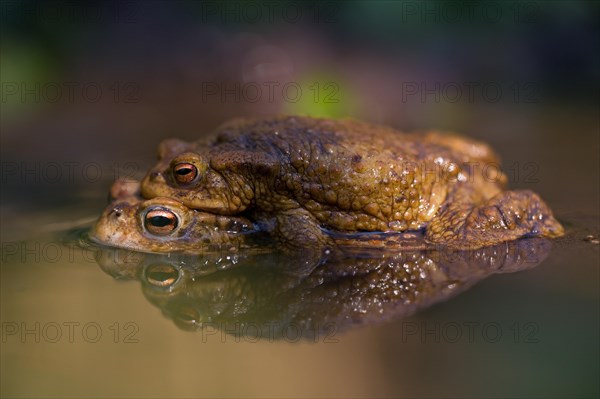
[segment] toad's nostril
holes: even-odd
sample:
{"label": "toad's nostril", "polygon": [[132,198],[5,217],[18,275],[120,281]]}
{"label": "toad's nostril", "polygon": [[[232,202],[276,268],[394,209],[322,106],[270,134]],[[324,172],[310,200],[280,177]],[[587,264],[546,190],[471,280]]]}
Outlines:
{"label": "toad's nostril", "polygon": [[109,215],[113,217],[118,218],[122,215],[122,208],[118,206],[117,206],[113,208],[112,209],[109,214]]}
{"label": "toad's nostril", "polygon": [[165,177],[164,173],[160,171],[155,171],[157,172],[151,172],[148,177],[149,182],[156,184],[161,184],[165,182]]}

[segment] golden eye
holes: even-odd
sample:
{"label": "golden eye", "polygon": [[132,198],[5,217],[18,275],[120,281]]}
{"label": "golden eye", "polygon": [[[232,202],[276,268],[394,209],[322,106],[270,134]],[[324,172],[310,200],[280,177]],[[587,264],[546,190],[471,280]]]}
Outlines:
{"label": "golden eye", "polygon": [[164,236],[173,232],[178,227],[178,218],[172,211],[165,209],[159,208],[150,210],[144,215],[144,225],[147,231],[155,235]]}
{"label": "golden eye", "polygon": [[188,184],[194,181],[198,175],[198,170],[196,166],[190,163],[183,162],[181,163],[177,163],[173,168],[173,174],[175,181],[181,184]]}
{"label": "golden eye", "polygon": [[157,287],[167,287],[171,286],[177,282],[180,276],[179,270],[172,265],[164,264],[154,264],[145,269],[145,273],[146,281],[150,284]]}

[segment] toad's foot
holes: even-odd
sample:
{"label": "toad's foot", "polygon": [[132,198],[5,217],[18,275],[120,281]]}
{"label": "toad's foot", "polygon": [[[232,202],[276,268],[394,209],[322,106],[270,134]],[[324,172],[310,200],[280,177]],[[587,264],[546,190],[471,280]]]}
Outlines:
{"label": "toad's foot", "polygon": [[319,226],[318,222],[313,215],[304,209],[300,208],[297,208],[279,212],[275,217],[272,236],[276,239],[280,246],[280,249],[292,259],[301,260],[309,267],[314,267],[321,263],[328,255],[331,251],[333,247],[333,241]]}
{"label": "toad's foot", "polygon": [[474,249],[496,244],[524,237],[537,236],[553,238],[564,234],[563,227],[553,216],[551,211],[538,195],[528,190],[502,192],[480,205],[474,206],[463,200],[455,201],[442,211],[438,217],[431,222],[427,228],[426,239],[429,243],[437,244],[460,249]]}

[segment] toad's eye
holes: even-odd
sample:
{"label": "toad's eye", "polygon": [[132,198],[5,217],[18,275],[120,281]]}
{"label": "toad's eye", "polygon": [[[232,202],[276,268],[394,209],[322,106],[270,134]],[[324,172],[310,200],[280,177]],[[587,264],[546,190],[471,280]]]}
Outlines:
{"label": "toad's eye", "polygon": [[182,185],[189,184],[195,180],[198,175],[198,170],[196,166],[190,163],[181,162],[183,163],[177,163],[173,168],[173,174],[175,181]]}
{"label": "toad's eye", "polygon": [[144,217],[144,225],[147,231],[155,235],[164,236],[173,232],[178,227],[178,218],[172,211],[165,209],[152,209],[147,212]]}
{"label": "toad's eye", "polygon": [[156,287],[162,288],[163,287],[169,287],[173,285],[178,281],[180,277],[180,273],[178,269],[173,266],[169,264],[154,264],[147,267],[144,271],[145,276],[148,283]]}

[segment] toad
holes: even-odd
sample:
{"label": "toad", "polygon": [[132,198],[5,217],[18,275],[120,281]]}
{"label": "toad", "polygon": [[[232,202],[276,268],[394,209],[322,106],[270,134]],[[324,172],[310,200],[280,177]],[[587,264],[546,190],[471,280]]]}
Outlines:
{"label": "toad", "polygon": [[428,243],[454,248],[475,249],[527,236],[557,237],[563,235],[563,228],[537,194],[527,190],[505,190],[506,178],[501,172],[491,179],[485,172],[487,167],[499,165],[498,158],[488,145],[470,139],[433,132],[406,134],[387,127],[351,120],[340,120],[290,116],[261,120],[236,119],[224,124],[208,137],[192,143],[174,139],[164,141],[159,147],[159,162],[144,178],[140,192],[145,198],[166,197],[179,201],[187,207],[220,215],[242,215],[254,221],[275,218],[275,231],[281,241],[300,247],[321,245],[328,240],[326,231],[345,232],[398,232],[422,230]]}
{"label": "toad", "polygon": [[233,252],[250,248],[254,250],[266,245],[263,230],[256,224],[241,216],[226,216],[189,209],[180,202],[171,198],[157,197],[146,201],[139,197],[140,181],[119,179],[113,183],[109,193],[109,203],[89,234],[91,240],[100,244],[142,252],[155,253],[164,253],[177,252],[199,254],[211,252]]}
{"label": "toad", "polygon": [[[283,239],[278,233],[272,220],[265,220],[255,223],[241,216],[219,215],[191,209],[169,197],[158,197],[148,200],[141,199],[136,191],[122,191],[106,208],[99,219],[89,233],[89,238],[98,244],[140,252],[163,254],[177,253],[191,255],[223,254],[229,257],[235,256],[242,257],[261,255],[274,257],[281,253],[288,264],[313,266],[324,260],[328,255],[339,252],[350,253],[354,250],[382,250],[426,249],[421,235],[405,233],[360,234],[336,233],[324,230],[321,232],[324,238],[322,246],[301,249]],[[296,263],[286,255],[301,255]],[[111,191],[116,192],[115,186],[123,186],[118,180]]]}

